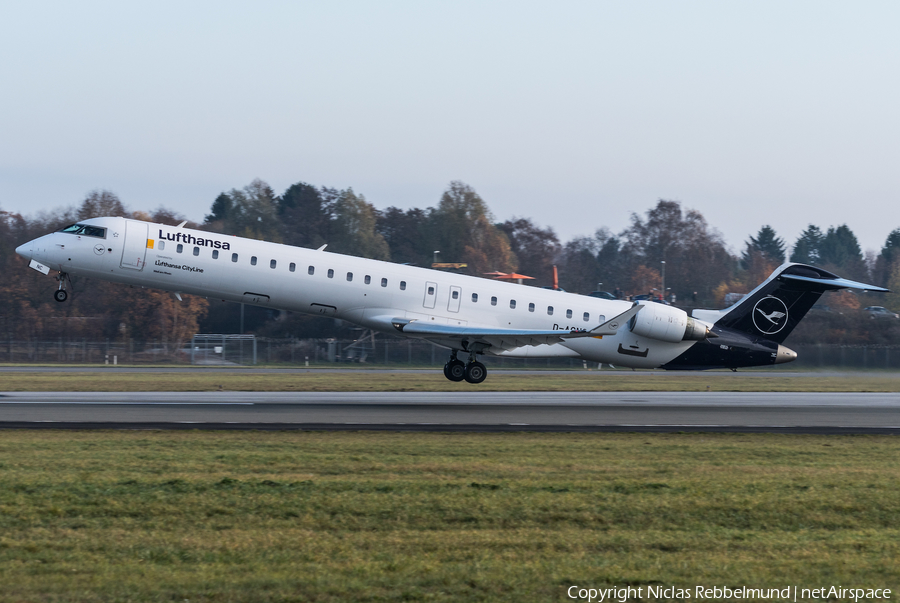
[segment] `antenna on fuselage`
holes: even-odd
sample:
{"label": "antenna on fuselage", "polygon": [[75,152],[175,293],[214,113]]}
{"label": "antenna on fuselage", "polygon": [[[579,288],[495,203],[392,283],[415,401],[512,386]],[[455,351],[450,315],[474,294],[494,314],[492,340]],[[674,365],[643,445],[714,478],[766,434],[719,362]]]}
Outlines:
{"label": "antenna on fuselage", "polygon": [[180,228],[184,227],[187,222],[187,220],[183,221],[174,228]]}

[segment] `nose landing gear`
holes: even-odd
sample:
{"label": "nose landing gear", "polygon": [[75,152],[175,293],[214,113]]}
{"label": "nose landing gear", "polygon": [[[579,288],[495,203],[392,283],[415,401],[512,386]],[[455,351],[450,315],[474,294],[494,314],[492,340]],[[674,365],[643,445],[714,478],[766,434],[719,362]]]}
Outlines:
{"label": "nose landing gear", "polygon": [[444,374],[447,379],[451,381],[458,382],[464,380],[475,385],[485,380],[487,374],[486,367],[481,363],[476,360],[476,355],[471,352],[468,363],[464,363],[457,358],[457,352],[455,349],[451,354],[450,358],[444,368]]}
{"label": "nose landing gear", "polygon": [[67,273],[60,271],[56,279],[59,283],[58,290],[53,293],[55,301],[60,302],[66,302],[68,295],[66,289],[66,282],[70,280]]}

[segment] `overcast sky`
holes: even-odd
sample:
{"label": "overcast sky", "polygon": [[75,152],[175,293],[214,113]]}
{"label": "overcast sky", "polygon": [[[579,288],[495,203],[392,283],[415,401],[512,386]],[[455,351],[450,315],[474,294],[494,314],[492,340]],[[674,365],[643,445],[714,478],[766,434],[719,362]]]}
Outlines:
{"label": "overcast sky", "polygon": [[893,2],[461,2],[1,2],[0,20],[0,208],[27,213],[78,203],[90,189],[103,188],[116,192],[130,209],[172,208],[200,221],[218,193],[263,178],[279,193],[297,181],[356,190],[378,207],[432,207],[452,179],[473,185],[501,221],[517,214],[554,228],[564,240],[605,225],[615,232],[627,226],[630,212],[643,213],[663,197],[700,211],[736,251],[764,224],[770,224],[791,244],[807,225],[849,224],[865,249],[880,249],[889,231],[900,226],[900,35],[900,4]]}

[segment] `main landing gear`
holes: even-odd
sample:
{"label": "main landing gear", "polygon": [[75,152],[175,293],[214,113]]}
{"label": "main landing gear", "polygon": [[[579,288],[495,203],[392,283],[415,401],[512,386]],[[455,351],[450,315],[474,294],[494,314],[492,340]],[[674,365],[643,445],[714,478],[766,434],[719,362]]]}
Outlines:
{"label": "main landing gear", "polygon": [[68,295],[66,289],[66,282],[70,280],[67,273],[60,271],[56,279],[59,283],[58,290],[54,292],[54,299],[58,302],[66,302]]}
{"label": "main landing gear", "polygon": [[457,358],[457,351],[453,350],[447,363],[444,367],[444,374],[447,379],[451,381],[458,382],[464,380],[475,385],[485,380],[487,374],[486,367],[481,363],[476,360],[476,355],[471,352],[468,363],[464,363]]}

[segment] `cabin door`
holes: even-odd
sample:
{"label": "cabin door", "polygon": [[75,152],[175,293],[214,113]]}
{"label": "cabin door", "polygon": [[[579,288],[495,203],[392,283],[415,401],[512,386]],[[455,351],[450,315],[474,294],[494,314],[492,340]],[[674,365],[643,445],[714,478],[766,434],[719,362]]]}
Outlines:
{"label": "cabin door", "polygon": [[453,312],[459,312],[460,308],[461,298],[461,288],[457,286],[450,286],[450,297],[448,305],[448,311]]}
{"label": "cabin door", "polygon": [[144,265],[148,241],[148,225],[143,222],[127,220],[125,227],[125,235],[123,243],[123,250],[120,267],[130,269],[141,271]]}
{"label": "cabin door", "polygon": [[436,300],[437,288],[437,284],[433,282],[426,282],[425,297],[424,295],[423,307],[432,309],[435,308]]}

